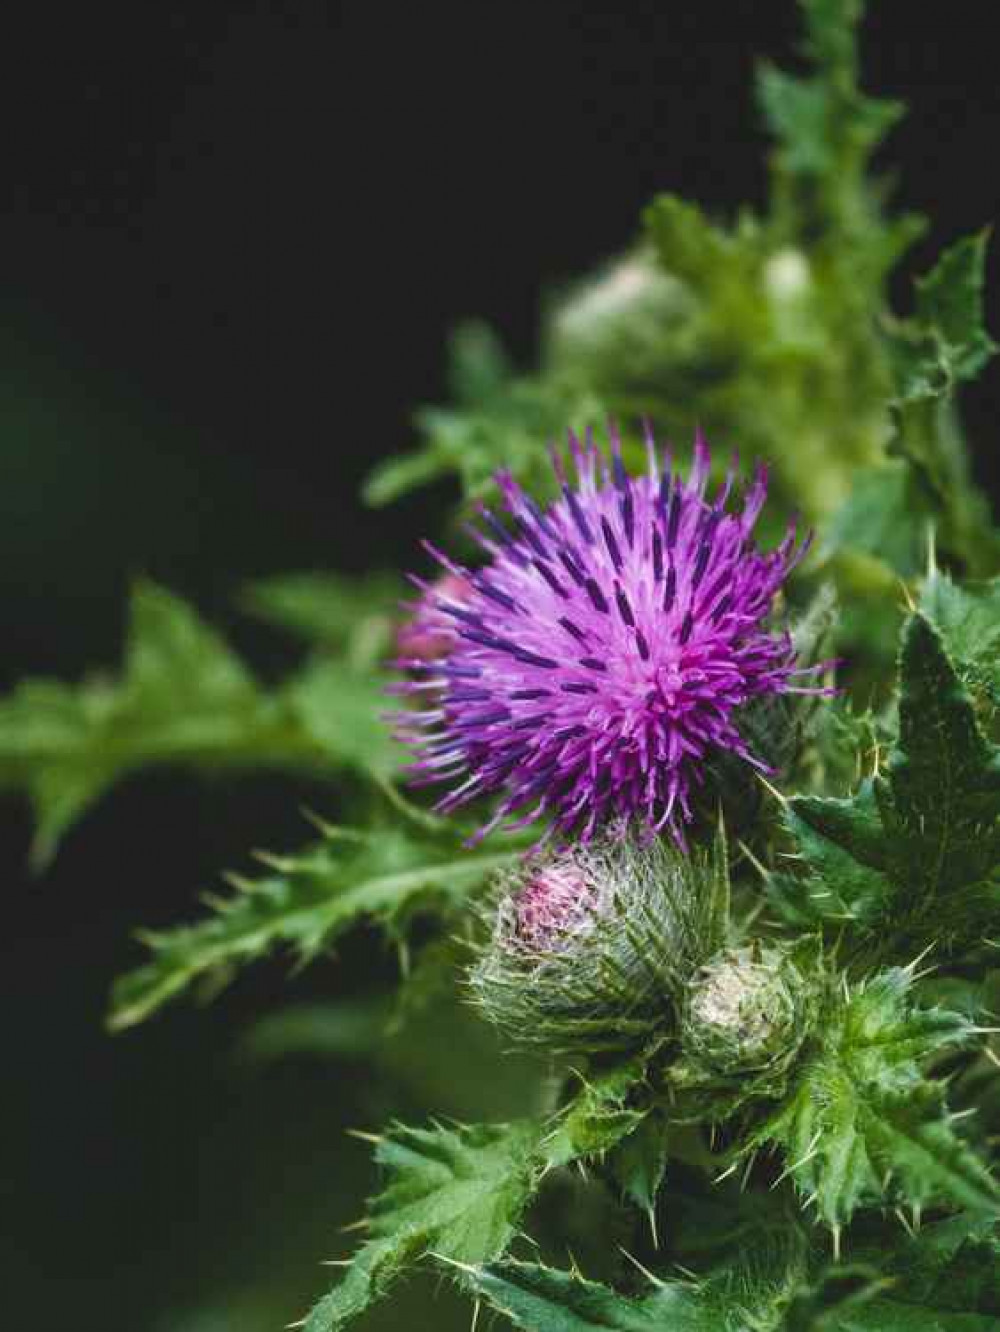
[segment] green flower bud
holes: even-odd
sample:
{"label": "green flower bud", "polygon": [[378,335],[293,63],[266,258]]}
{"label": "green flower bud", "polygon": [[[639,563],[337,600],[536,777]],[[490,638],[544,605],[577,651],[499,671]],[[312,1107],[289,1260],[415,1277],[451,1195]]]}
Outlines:
{"label": "green flower bud", "polygon": [[515,1042],[558,1050],[622,1050],[641,1044],[657,1032],[673,1027],[691,975],[722,945],[728,913],[728,875],[721,837],[714,852],[685,856],[665,843],[612,842],[577,848],[500,877],[489,915],[490,936],[469,976],[472,995],[489,1019]]}
{"label": "green flower bud", "polygon": [[776,947],[755,945],[721,952],[697,972],[688,986],[682,1024],[682,1057],[691,1070],[698,1070],[707,1080],[755,1078],[758,1082],[768,1076],[783,1074],[794,1059],[811,1026],[811,1006],[808,988],[802,974],[786,953]]}

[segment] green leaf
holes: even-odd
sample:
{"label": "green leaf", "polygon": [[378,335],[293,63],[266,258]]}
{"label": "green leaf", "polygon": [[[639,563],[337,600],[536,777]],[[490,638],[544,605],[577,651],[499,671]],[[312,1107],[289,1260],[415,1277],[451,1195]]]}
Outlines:
{"label": "green leaf", "polygon": [[951,379],[959,381],[973,379],[996,353],[997,346],[985,329],[983,295],[986,249],[990,235],[988,230],[960,240],[943,253],[932,271],[916,281],[915,320],[934,335],[941,362]]}
{"label": "green leaf", "polygon": [[890,459],[873,467],[858,470],[848,498],[833,515],[823,539],[821,558],[828,559],[838,556],[861,554],[879,561],[903,578],[912,578],[924,565],[928,534],[936,509],[914,470],[901,459]]}
{"label": "green leaf", "polygon": [[579,1276],[540,1265],[510,1260],[489,1265],[462,1268],[462,1283],[518,1328],[531,1332],[662,1332],[735,1332],[734,1321],[721,1315],[717,1302],[705,1297],[694,1283],[671,1281],[660,1286],[654,1295],[633,1300]]}
{"label": "green leaf", "polygon": [[884,1169],[893,1171],[898,1177],[903,1197],[910,1206],[919,1210],[932,1201],[946,1199],[956,1205],[995,1216],[1000,1208],[1000,1194],[989,1170],[972,1148],[958,1136],[946,1116],[942,1089],[938,1084],[929,1083],[880,1099],[877,1105],[865,1108],[863,1131],[874,1160]]}
{"label": "green leaf", "polygon": [[[871,782],[864,782],[852,799],[842,799],[804,796],[791,799],[782,811],[786,825],[795,838],[815,881],[811,889],[818,918],[871,921],[884,913],[891,899],[893,885],[886,873],[888,862],[884,834]],[[820,904],[815,899],[822,893],[826,899]]]}
{"label": "green leaf", "polygon": [[109,1023],[115,1031],[136,1024],[199,980],[216,989],[238,968],[275,950],[289,950],[301,963],[312,959],[348,929],[364,920],[374,920],[390,931],[400,931],[415,911],[428,909],[447,914],[474,892],[494,870],[513,861],[517,853],[464,852],[457,844],[457,836],[441,838],[413,828],[376,826],[363,831],[329,828],[322,839],[297,855],[264,858],[274,871],[260,879],[232,878],[233,895],[208,901],[212,913],[201,923],[141,936],[152,954],[149,962],[118,980],[113,990]]}
{"label": "green leaf", "polygon": [[662,1116],[654,1111],[646,1115],[642,1120],[619,1144],[610,1159],[611,1169],[624,1197],[642,1210],[648,1218],[655,1240],[655,1201],[665,1177],[669,1145],[668,1125]]}
{"label": "green leaf", "polygon": [[387,701],[384,679],[370,667],[360,667],[338,658],[317,656],[286,682],[276,698],[318,753],[325,757],[328,766],[348,766],[382,784],[402,766],[407,753],[394,738],[385,716]]}
{"label": "green leaf", "polygon": [[379,463],[366,482],[363,495],[367,504],[380,508],[423,484],[450,475],[458,477],[467,496],[483,496],[499,469],[508,469],[529,486],[552,485],[545,447],[548,440],[565,437],[565,431],[602,423],[607,411],[586,385],[562,376],[517,377],[512,374],[493,335],[481,323],[460,326],[451,342],[451,378],[459,400],[455,407],[424,407],[414,417],[424,443],[418,452],[401,455]]}
{"label": "green leaf", "polygon": [[509,1318],[514,1326],[536,1332],[668,1332],[746,1332],[784,1327],[783,1313],[794,1294],[802,1289],[807,1277],[806,1249],[800,1229],[783,1224],[764,1231],[758,1227],[727,1261],[701,1278],[678,1279],[675,1270],[664,1276],[653,1276],[652,1292],[629,1296],[583,1278],[577,1273],[560,1271],[543,1265],[509,1260],[460,1268],[460,1283]]}
{"label": "green leaf", "polygon": [[328,572],[306,572],[273,576],[247,584],[240,592],[239,603],[246,612],[264,621],[294,634],[308,643],[327,649],[345,650],[350,661],[359,668],[375,664],[391,645],[392,622],[400,592],[399,578],[389,573],[376,573],[351,578]]}
{"label": "green leaf", "polygon": [[[784,811],[786,825],[794,836],[807,871],[796,896],[787,877],[779,879],[774,896],[814,918],[834,922],[851,920],[871,930],[878,921],[892,918],[899,924],[898,943],[909,948],[926,937],[947,941],[977,933],[983,914],[996,911],[988,885],[1000,862],[1000,750],[984,737],[976,720],[974,702],[948,656],[939,633],[923,614],[914,614],[906,623],[901,651],[898,732],[883,772],[874,782],[865,781],[850,799],[793,798]],[[941,926],[940,901],[949,897],[962,904]]]}
{"label": "green leaf", "polygon": [[304,773],[325,773],[346,765],[384,779],[398,764],[401,752],[378,717],[386,705],[379,678],[370,665],[321,657],[277,690],[265,691],[224,641],[181,600],[151,583],[141,582],[133,590],[122,673],[118,679],[97,676],[77,686],[46,680],[26,680],[0,703],[0,785],[28,792],[38,820],[31,860],[37,868],[49,863],[65,830],[112,785],[140,768],[173,764],[207,772],[254,768],[277,768]]}
{"label": "green leaf", "polygon": [[936,630],[922,615],[914,615],[905,628],[900,667],[899,737],[888,763],[888,775],[880,787],[883,822],[891,839],[895,875],[899,883],[908,882],[911,893],[929,897],[971,884],[995,870],[1000,862],[1000,751],[983,737],[977,724],[972,699],[960,681]]}
{"label": "green leaf", "polygon": [[556,1126],[543,1141],[542,1150],[547,1168],[567,1164],[582,1157],[601,1156],[634,1131],[642,1122],[648,1110],[648,1103],[637,1103],[634,1095],[644,1084],[647,1064],[652,1053],[650,1048],[589,1078],[579,1074],[581,1088],[561,1113]]}
{"label": "green leaf", "polygon": [[952,403],[956,385],[974,377],[998,349],[983,326],[983,291],[986,232],[958,242],[944,253],[933,270],[917,282],[915,312],[909,320],[889,320],[887,346],[893,362],[897,393],[891,405],[895,429],[889,451],[905,459],[926,507],[930,506],[939,547],[957,556],[971,573],[994,573],[1000,556],[1000,538],[993,527],[989,504],[974,483]]}
{"label": "green leaf", "polygon": [[990,1175],[975,1153],[959,1138],[945,1110],[941,1086],[926,1079],[927,1063],[954,1047],[970,1043],[976,1028],[963,1015],[936,1008],[916,1007],[911,996],[913,969],[893,968],[866,979],[851,990],[843,980],[843,993],[831,993],[813,1048],[801,1061],[790,1097],[752,1135],[744,1151],[754,1151],[765,1141],[782,1145],[788,1157],[787,1171],[827,1224],[837,1231],[859,1207],[900,1198],[918,1209],[932,1199],[998,1214],[1000,1197]]}
{"label": "green leaf", "polygon": [[513,1239],[520,1217],[538,1182],[538,1169],[533,1154],[539,1127],[530,1121],[503,1125],[421,1129],[398,1125],[378,1141],[374,1158],[387,1174],[387,1185],[369,1206],[370,1239],[352,1260],[345,1279],[316,1305],[304,1323],[306,1332],[334,1332],[384,1294],[398,1274],[429,1251],[460,1264],[484,1263],[502,1254]]}
{"label": "green leaf", "polygon": [[961,586],[940,570],[933,569],[920,588],[920,608],[939,632],[947,652],[963,682],[974,696],[982,698],[992,711],[1000,708],[1000,579],[978,584]]}

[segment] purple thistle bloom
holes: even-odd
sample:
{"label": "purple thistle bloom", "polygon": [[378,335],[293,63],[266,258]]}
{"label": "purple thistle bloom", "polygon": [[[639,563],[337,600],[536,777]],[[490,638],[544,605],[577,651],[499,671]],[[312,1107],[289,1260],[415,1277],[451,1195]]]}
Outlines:
{"label": "purple thistle bloom", "polygon": [[548,832],[588,842],[600,825],[638,823],[654,834],[666,828],[683,845],[682,824],[692,819],[691,794],[713,752],[730,751],[766,772],[769,766],[751,753],[739,730],[739,709],[764,696],[818,690],[794,681],[826,666],[797,667],[791,636],[767,629],[771,601],[809,543],[795,544],[794,521],[777,549],[760,552],[751,534],[766,497],[766,469],[758,466],[738,513],[726,509],[736,476],[735,459],[717,495],[705,497],[711,456],[699,432],[689,478],[684,482],[647,433],[648,474],[633,479],[626,475],[617,434],[613,430],[611,465],[590,439],[569,438],[577,481],[573,486],[558,452],[552,458],[563,496],[543,512],[506,472],[496,479],[517,529],[509,533],[488,509],[479,510],[486,530],[471,529],[490,562],[474,573],[427,546],[443,570],[466,581],[469,591],[460,599],[434,595],[434,608],[451,618],[457,632],[446,655],[432,663],[409,656],[396,664],[417,676],[393,687],[400,695],[425,695],[426,708],[397,714],[400,739],[418,751],[410,772],[417,783],[458,782],[436,807],[448,812],[481,795],[500,793],[503,798],[477,840],[505,821],[517,828],[549,815]]}

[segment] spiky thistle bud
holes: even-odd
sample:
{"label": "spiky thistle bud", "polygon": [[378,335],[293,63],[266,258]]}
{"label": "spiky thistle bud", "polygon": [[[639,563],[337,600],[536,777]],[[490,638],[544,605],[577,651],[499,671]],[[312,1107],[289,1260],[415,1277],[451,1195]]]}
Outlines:
{"label": "spiky thistle bud", "polygon": [[711,853],[698,850],[687,857],[661,840],[640,844],[628,839],[599,842],[532,863],[499,879],[490,917],[491,935],[470,975],[471,994],[492,1022],[516,1042],[557,1050],[609,1050],[630,1048],[673,1026],[691,976],[723,945],[728,915],[728,876],[722,835]]}
{"label": "spiky thistle bud", "polygon": [[779,948],[755,945],[724,951],[699,970],[689,984],[682,1031],[685,1051],[708,1070],[721,1074],[754,1073],[786,1066],[796,1053],[805,1033],[801,1010],[805,987],[801,973]]}
{"label": "spiky thistle bud", "polygon": [[774,945],[756,942],[741,947],[723,949],[691,977],[682,1007],[679,1055],[664,1072],[678,1120],[721,1121],[750,1100],[781,1094],[787,1076],[808,1037],[814,1031],[825,972],[822,967],[801,968],[788,951]]}

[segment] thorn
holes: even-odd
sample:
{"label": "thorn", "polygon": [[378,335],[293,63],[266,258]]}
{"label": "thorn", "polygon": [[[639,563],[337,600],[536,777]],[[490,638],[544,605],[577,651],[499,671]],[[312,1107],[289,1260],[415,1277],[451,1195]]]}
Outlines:
{"label": "thorn", "polygon": [[903,970],[910,973],[911,979],[915,978],[916,969],[920,963],[935,946],[936,941],[931,941],[912,961],[904,966]]}
{"label": "thorn", "polygon": [[351,1233],[365,1230],[369,1228],[370,1222],[368,1218],[361,1218],[360,1220],[341,1227],[340,1233]]}
{"label": "thorn", "polygon": [[749,1157],[741,1178],[740,1185],[741,1192],[745,1191],[751,1171],[756,1159],[756,1153],[754,1152]]}
{"label": "thorn", "polygon": [[353,1263],[353,1259],[340,1259],[338,1260],[321,1260],[320,1265],[327,1267],[340,1267],[345,1268],[350,1267]]}
{"label": "thorn", "polygon": [[820,1140],[822,1136],[822,1130],[817,1130],[808,1146],[804,1155],[797,1161],[789,1164],[770,1187],[774,1189],[788,1177],[812,1159],[817,1154]]}
{"label": "thorn", "polygon": [[475,1273],[478,1269],[473,1265],[465,1263],[433,1250],[428,1250],[428,1256],[436,1261],[456,1268],[464,1272],[471,1273]]}
{"label": "thorn", "polygon": [[409,942],[405,938],[398,941],[397,948],[397,954],[401,976],[404,980],[409,978],[411,969],[411,958]]}
{"label": "thorn", "polygon": [[755,776],[774,798],[784,807],[789,807],[789,803],[786,797],[763,776],[759,771],[755,770]]}
{"label": "thorn", "polygon": [[915,1240],[916,1236],[913,1229],[901,1208],[899,1207],[894,1209],[894,1213],[910,1237]]}
{"label": "thorn", "polygon": [[771,877],[770,872],[755,854],[745,841],[741,840],[737,842],[738,847],[761,877],[766,880]]}
{"label": "thorn", "polygon": [[470,1332],[476,1332],[481,1306],[481,1301],[477,1298],[474,1304],[472,1318],[470,1326]]}
{"label": "thorn", "polygon": [[618,1247],[627,1260],[631,1262],[649,1282],[659,1289],[664,1288],[666,1283],[652,1273],[630,1253],[623,1246],[619,1245]]}
{"label": "thorn", "polygon": [[377,1146],[385,1140],[384,1135],[375,1134],[367,1131],[357,1129],[347,1128],[344,1133],[354,1138]]}
{"label": "thorn", "polygon": [[738,1161],[732,1164],[729,1168],[719,1175],[714,1178],[713,1183],[717,1185],[734,1173],[738,1168]]}
{"label": "thorn", "polygon": [[916,612],[917,608],[913,600],[909,589],[906,583],[900,578],[900,588],[908,610],[911,614]]}
{"label": "thorn", "polygon": [[839,1262],[841,1258],[841,1227],[838,1225],[834,1225],[831,1230],[832,1238],[833,1257],[835,1262]]}
{"label": "thorn", "polygon": [[983,1052],[986,1056],[996,1067],[1000,1068],[1000,1058],[989,1046],[983,1047]]}

